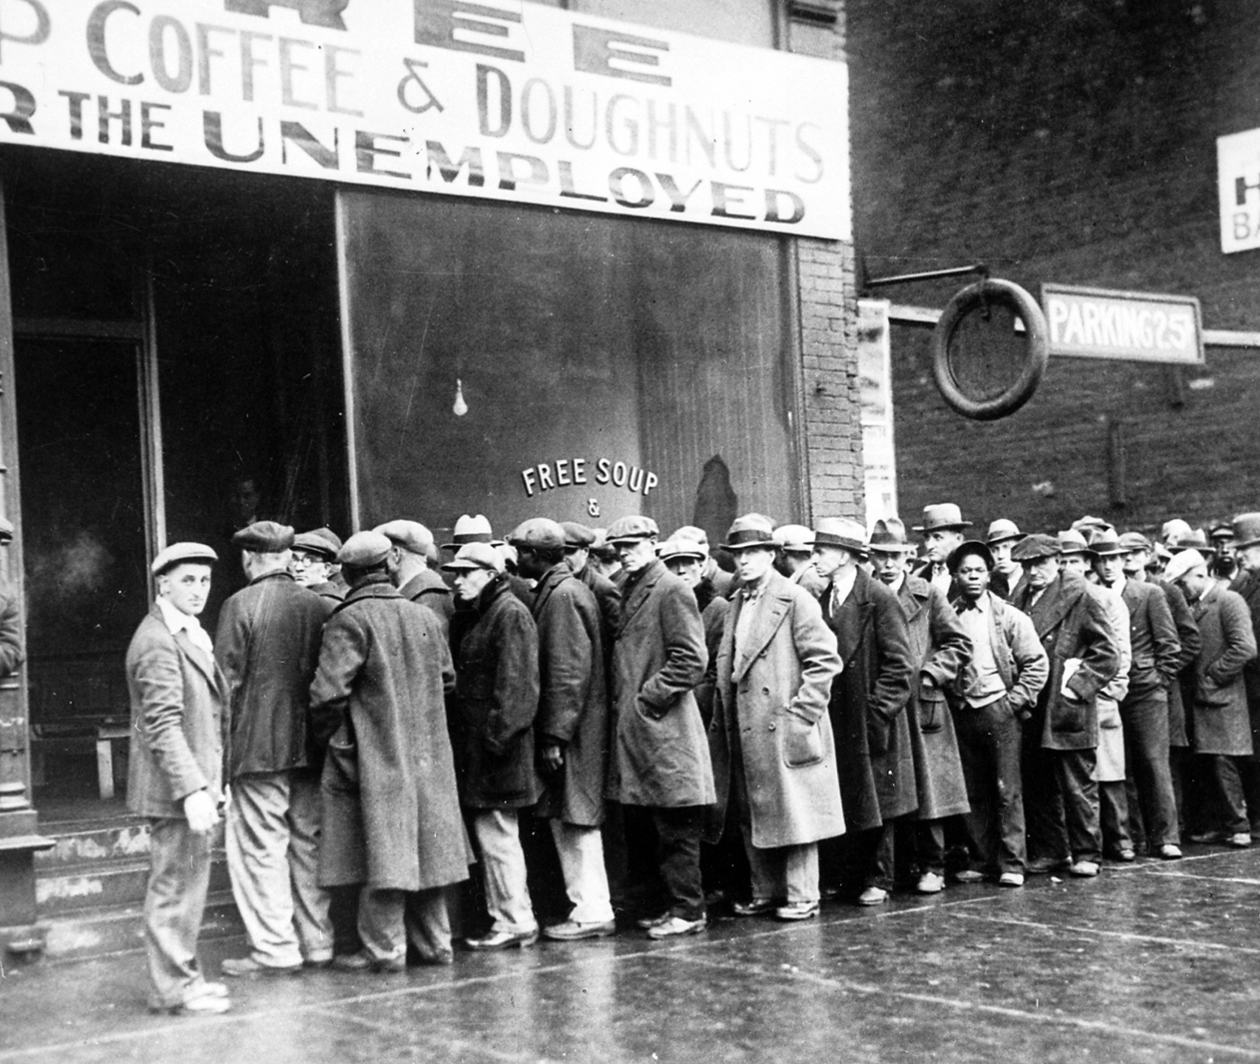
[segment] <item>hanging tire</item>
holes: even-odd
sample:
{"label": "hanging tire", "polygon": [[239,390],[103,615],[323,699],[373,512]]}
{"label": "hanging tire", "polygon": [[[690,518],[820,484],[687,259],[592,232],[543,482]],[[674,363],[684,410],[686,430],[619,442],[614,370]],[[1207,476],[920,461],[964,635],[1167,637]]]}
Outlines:
{"label": "hanging tire", "polygon": [[[934,377],[939,390],[948,405],[959,414],[975,420],[995,420],[1014,413],[1033,396],[1045,371],[1048,360],[1047,326],[1043,312],[1031,294],[1014,283],[999,279],[985,279],[962,289],[949,301],[933,331],[931,342]],[[976,400],[962,390],[950,364],[949,354],[950,344],[959,325],[971,314],[981,311],[994,304],[1007,307],[1023,324],[1027,341],[1027,357],[1017,380],[996,397]]]}

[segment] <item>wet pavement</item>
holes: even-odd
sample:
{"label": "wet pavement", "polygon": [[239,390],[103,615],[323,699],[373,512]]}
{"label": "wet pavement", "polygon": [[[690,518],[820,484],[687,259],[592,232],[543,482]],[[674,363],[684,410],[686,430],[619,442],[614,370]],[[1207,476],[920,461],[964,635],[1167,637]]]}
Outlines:
{"label": "wet pavement", "polygon": [[[460,953],[450,968],[413,968],[401,976],[328,972],[234,983],[234,1010],[219,1017],[173,1018],[146,1014],[142,954],[4,970],[0,982],[0,1061],[290,1064],[351,1061],[584,1062],[814,1061],[1193,1062],[1260,1060],[1260,852],[1191,848],[1181,862],[1109,866],[1097,881],[1033,878],[1022,891],[958,885],[933,898],[899,897],[877,911],[825,903],[821,919],[801,924],[719,918],[705,935],[653,944],[636,931],[583,943],[548,943],[500,954]],[[212,976],[222,955],[244,952],[238,939],[204,951]]]}

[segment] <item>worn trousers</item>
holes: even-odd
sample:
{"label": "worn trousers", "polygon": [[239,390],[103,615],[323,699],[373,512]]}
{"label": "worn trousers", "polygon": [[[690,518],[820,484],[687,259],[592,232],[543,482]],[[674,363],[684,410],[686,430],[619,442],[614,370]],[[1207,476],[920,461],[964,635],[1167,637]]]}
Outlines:
{"label": "worn trousers", "polygon": [[705,915],[705,898],[700,869],[700,844],[704,807],[650,807],[623,805],[626,835],[632,845],[628,854],[628,892],[642,904],[655,910],[654,915],[661,911],[651,899],[658,899],[660,905],[672,915],[688,920],[697,920]]}
{"label": "worn trousers", "polygon": [[751,875],[752,900],[785,900],[789,902],[818,902],[820,898],[818,846],[817,842],[774,848],[758,848],[753,845],[750,827],[744,826],[743,834]]}
{"label": "worn trousers", "polygon": [[554,818],[551,822],[551,831],[565,886],[566,894],[573,907],[568,918],[579,923],[604,923],[614,919],[605,864],[601,828],[575,825]]}
{"label": "worn trousers", "polygon": [[405,957],[409,939],[423,961],[442,963],[452,954],[450,924],[445,887],[412,892],[393,889],[378,889],[365,886],[359,896],[357,924],[364,950],[376,961],[390,961]]}
{"label": "worn trousers", "polygon": [[1211,803],[1215,807],[1209,814],[1209,822],[1215,829],[1224,831],[1227,835],[1250,834],[1249,811],[1239,767],[1246,762],[1245,758],[1218,754],[1214,755],[1199,755],[1202,772]]}
{"label": "worn trousers", "polygon": [[241,775],[233,781],[225,835],[225,846],[233,893],[250,941],[253,958],[261,964],[274,967],[292,967],[307,961],[329,960],[333,952],[333,931],[329,913],[331,893],[317,885],[320,808],[319,780],[310,772],[295,770],[284,772]]}
{"label": "worn trousers", "polygon": [[1030,850],[1036,858],[1054,861],[1085,860],[1096,862],[1101,861],[1101,838],[1098,785],[1093,778],[1096,756],[1095,749],[1061,750],[1040,748],[1040,728],[1034,734],[1026,737],[1023,761],[1025,793],[1033,797],[1026,806]]}
{"label": "worn trousers", "polygon": [[1006,872],[1024,873],[1027,861],[1021,756],[1021,726],[1005,698],[987,706],[962,708],[953,713],[966,788],[971,810],[963,818],[971,850],[985,872],[996,875]]}
{"label": "worn trousers", "polygon": [[212,836],[194,834],[183,818],[156,818],[150,820],[150,868],[144,904],[144,936],[151,989],[149,1005],[162,1008],[181,1004],[204,979],[197,957],[196,944],[204,913],[210,878]]}
{"label": "worn trousers", "polygon": [[492,920],[491,930],[518,934],[538,930],[527,881],[527,869],[520,839],[518,813],[516,809],[477,809],[472,811],[472,826],[480,851],[487,910]]}
{"label": "worn trousers", "polygon": [[1133,849],[1133,842],[1130,830],[1125,780],[1100,781],[1098,786],[1099,794],[1100,827],[1104,850],[1111,856],[1117,856],[1121,851]]}
{"label": "worn trousers", "polygon": [[1165,844],[1179,845],[1180,839],[1176,800],[1170,765],[1168,695],[1163,689],[1129,695],[1119,706],[1124,734],[1126,762],[1130,782],[1129,806],[1140,809],[1145,844],[1152,853]]}

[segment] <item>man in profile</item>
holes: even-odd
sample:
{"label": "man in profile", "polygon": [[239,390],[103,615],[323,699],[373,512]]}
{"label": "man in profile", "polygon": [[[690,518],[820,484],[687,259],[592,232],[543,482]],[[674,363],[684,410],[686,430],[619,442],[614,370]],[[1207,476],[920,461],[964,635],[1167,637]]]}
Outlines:
{"label": "man in profile", "polygon": [[195,950],[209,886],[212,838],[223,799],[223,752],[227,724],[226,685],[214,659],[212,641],[197,619],[209,596],[215,552],[205,544],[182,542],[166,547],[151,564],[157,591],[155,603],[134,634],[125,658],[131,717],[128,802],[129,810],[150,820],[150,870],[144,906],[145,941],[150,983],[149,1010],[174,1014],[216,1014],[230,1008],[226,985],[205,981]]}
{"label": "man in profile", "polygon": [[415,521],[399,519],[378,526],[375,530],[390,540],[391,550],[386,562],[391,581],[404,598],[432,609],[448,632],[455,607],[452,592],[440,575],[430,567],[430,560],[437,557],[435,542],[432,534],[426,526]]}

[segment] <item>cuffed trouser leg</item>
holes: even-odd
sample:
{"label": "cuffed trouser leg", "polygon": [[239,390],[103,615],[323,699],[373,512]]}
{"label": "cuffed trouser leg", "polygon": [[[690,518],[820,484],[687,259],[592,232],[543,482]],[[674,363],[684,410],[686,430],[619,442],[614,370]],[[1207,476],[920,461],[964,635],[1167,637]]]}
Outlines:
{"label": "cuffed trouser leg", "polygon": [[434,888],[409,893],[405,896],[404,917],[406,933],[412,945],[424,961],[441,963],[448,959],[452,953],[451,930],[446,888]]}
{"label": "cuffed trouser leg", "polygon": [[232,783],[232,801],[228,809],[225,836],[225,846],[233,894],[249,939],[254,960],[269,967],[292,967],[301,964],[302,957],[294,924],[294,908],[288,852],[290,843],[289,810],[289,773],[243,774]]}
{"label": "cuffed trouser leg", "polygon": [[289,774],[289,840],[288,861],[294,913],[293,920],[303,958],[310,961],[324,961],[333,955],[333,929],[330,915],[331,893],[317,884],[318,857],[321,815],[321,797],[318,777],[309,772],[295,771]]}
{"label": "cuffed trouser leg", "polygon": [[144,934],[151,987],[150,1004],[157,1008],[181,1004],[189,990],[204,980],[196,954],[196,944],[204,912],[210,877],[211,855],[211,836],[194,834],[183,818],[162,818],[150,820],[150,869],[144,905]]}
{"label": "cuffed trouser leg", "polygon": [[528,886],[526,865],[519,834],[518,815],[515,809],[478,809],[473,812],[473,827],[481,852],[481,860],[486,896],[487,910],[492,920],[492,930],[516,934],[538,930]]}
{"label": "cuffed trouser leg", "polygon": [[1062,750],[1048,751],[1053,758],[1064,810],[1064,819],[1073,861],[1101,862],[1101,834],[1099,820],[1098,784],[1093,778],[1096,756],[1095,749],[1081,750]]}
{"label": "cuffed trouser leg", "polygon": [[614,918],[604,860],[601,828],[569,824],[554,818],[551,822],[551,830],[565,885],[566,893],[573,907],[568,918],[579,923],[604,923]]}
{"label": "cuffed trouser leg", "polygon": [[365,951],[377,962],[395,961],[405,957],[407,945],[405,919],[406,892],[394,889],[377,889],[365,886],[360,893],[358,909],[358,931]]}
{"label": "cuffed trouser leg", "polygon": [[1208,770],[1205,774],[1210,781],[1221,828],[1227,835],[1250,834],[1250,826],[1241,777],[1236,759],[1227,755],[1203,755]]}

